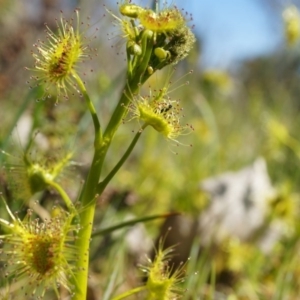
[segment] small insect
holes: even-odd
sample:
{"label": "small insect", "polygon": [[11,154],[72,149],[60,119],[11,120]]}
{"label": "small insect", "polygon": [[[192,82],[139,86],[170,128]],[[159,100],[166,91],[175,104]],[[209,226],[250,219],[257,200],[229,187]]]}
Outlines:
{"label": "small insect", "polygon": [[160,110],[160,113],[165,113],[169,111],[172,107],[172,106],[170,103],[169,105],[165,107]]}

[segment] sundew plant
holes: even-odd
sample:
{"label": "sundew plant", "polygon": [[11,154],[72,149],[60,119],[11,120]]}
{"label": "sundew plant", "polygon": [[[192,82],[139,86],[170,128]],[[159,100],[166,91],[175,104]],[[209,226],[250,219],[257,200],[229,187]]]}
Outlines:
{"label": "sundew plant", "polygon": [[[28,200],[24,205],[29,207],[25,216],[14,212],[3,195],[1,200],[7,216],[0,219],[0,223],[4,233],[0,237],[0,260],[3,266],[6,288],[1,293],[1,299],[9,299],[10,295],[19,299],[42,299],[49,293],[59,299],[63,298],[62,293],[74,300],[87,300],[90,248],[97,200],[128,158],[145,130],[154,130],[173,145],[180,144],[180,136],[192,131],[193,127],[184,120],[183,110],[178,100],[170,96],[170,78],[164,79],[164,87],[152,88],[146,97],[142,92],[142,88],[150,77],[167,67],[173,69],[176,64],[187,57],[195,42],[195,38],[190,27],[191,16],[174,5],[157,5],[155,10],[135,4],[130,1],[123,1],[119,6],[119,12],[113,12],[107,9],[107,13],[119,27],[126,53],[127,67],[123,90],[117,103],[104,128],[100,115],[91,99],[80,63],[84,63],[100,53],[90,45],[85,31],[81,31],[82,23],[79,9],[75,10],[73,19],[66,19],[63,14],[57,20],[57,27],[55,31],[45,24],[45,36],[37,41],[32,52],[34,66],[26,66],[24,73],[29,74],[28,85],[33,89],[38,88],[42,90],[37,105],[54,105],[64,101],[75,102],[84,99],[86,109],[90,115],[93,126],[93,155],[90,159],[90,164],[78,195],[71,194],[58,179],[66,166],[71,165],[73,152],[69,151],[54,161],[35,157],[29,144],[19,161],[5,166],[10,178],[16,176]],[[179,299],[182,291],[178,285],[184,272],[182,265],[177,271],[167,264],[173,249],[164,249],[160,244],[155,257],[141,269],[148,275],[145,283],[116,295],[112,299],[124,299],[132,295],[143,293],[143,299]],[[115,158],[115,164],[107,174],[102,172],[110,147],[117,131],[122,124],[129,121],[136,124],[136,134],[120,156]],[[36,204],[40,209],[36,210],[30,201],[30,197],[44,191],[55,191],[64,203],[48,212],[41,202]],[[7,156],[11,155],[3,149],[2,154]],[[170,148],[170,156],[174,153]]]}

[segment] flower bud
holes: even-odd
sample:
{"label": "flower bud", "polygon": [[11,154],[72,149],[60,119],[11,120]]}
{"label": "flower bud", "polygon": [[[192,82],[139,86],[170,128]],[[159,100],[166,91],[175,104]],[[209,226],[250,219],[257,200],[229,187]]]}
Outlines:
{"label": "flower bud", "polygon": [[158,47],[154,49],[154,53],[160,60],[164,60],[170,57],[170,52],[163,49],[164,48]]}
{"label": "flower bud", "polygon": [[127,43],[127,49],[131,55],[136,55],[140,56],[142,54],[142,50],[140,46],[138,44],[131,40],[130,39]]}
{"label": "flower bud", "polygon": [[122,4],[119,8],[120,13],[125,16],[132,18],[137,18],[141,11],[142,12],[144,10],[143,8],[137,5],[128,3]]}

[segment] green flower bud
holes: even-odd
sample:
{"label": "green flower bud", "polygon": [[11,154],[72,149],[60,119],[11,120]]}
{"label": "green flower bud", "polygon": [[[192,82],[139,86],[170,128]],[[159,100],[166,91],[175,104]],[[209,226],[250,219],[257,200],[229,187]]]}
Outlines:
{"label": "green flower bud", "polygon": [[147,66],[149,67],[147,68],[148,74],[151,74],[149,75],[153,74],[154,70],[151,66]]}
{"label": "green flower bud", "polygon": [[165,50],[162,48],[159,47],[154,49],[154,53],[160,60],[164,60],[170,57],[170,52]]}
{"label": "green flower bud", "polygon": [[140,56],[142,54],[142,50],[140,46],[138,44],[131,40],[130,39],[127,43],[127,49],[131,55],[136,55]]}
{"label": "green flower bud", "polygon": [[125,16],[132,18],[137,18],[140,13],[145,10],[143,8],[137,5],[133,4],[126,3],[122,5],[119,8],[120,13]]}

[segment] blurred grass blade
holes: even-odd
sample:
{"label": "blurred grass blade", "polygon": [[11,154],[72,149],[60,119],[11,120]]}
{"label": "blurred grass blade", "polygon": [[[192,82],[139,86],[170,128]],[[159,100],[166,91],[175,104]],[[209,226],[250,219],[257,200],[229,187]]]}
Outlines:
{"label": "blurred grass blade", "polygon": [[[29,105],[29,104],[32,100],[33,99],[38,99],[42,95],[43,91],[42,87],[38,86],[40,87],[36,87],[31,90],[30,91],[24,99],[19,109],[16,113],[13,120],[11,125],[7,131],[6,134],[0,142],[0,147],[4,150],[9,140],[11,134],[16,126],[18,121],[22,115]],[[0,155],[0,162],[2,161],[2,157]]]}
{"label": "blurred grass blade", "polygon": [[113,226],[102,229],[95,230],[92,235],[92,237],[98,236],[100,235],[104,235],[119,229],[121,229],[125,227],[132,226],[138,223],[142,223],[154,220],[161,218],[166,218],[170,216],[178,215],[180,213],[166,213],[168,214],[163,214],[150,216],[139,218],[138,218],[128,221],[123,222]]}

